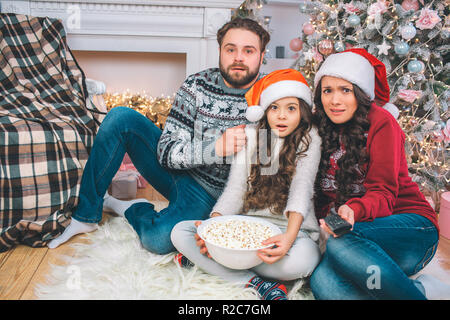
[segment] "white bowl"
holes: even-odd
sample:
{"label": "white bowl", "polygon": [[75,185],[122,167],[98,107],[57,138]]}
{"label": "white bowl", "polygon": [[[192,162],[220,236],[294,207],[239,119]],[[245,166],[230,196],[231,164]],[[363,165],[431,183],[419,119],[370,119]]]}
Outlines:
{"label": "white bowl", "polygon": [[211,223],[215,221],[218,222],[222,222],[228,220],[239,220],[254,221],[271,228],[273,236],[281,233],[279,227],[263,219],[241,215],[228,215],[226,216],[219,216],[202,221],[197,230],[198,235],[204,240],[209,253],[214,260],[228,268],[241,270],[245,269],[249,269],[262,263],[262,261],[257,255],[258,250],[272,246],[273,245],[262,246],[256,249],[250,249],[240,248],[232,249],[212,243],[206,240],[203,234],[206,227]]}

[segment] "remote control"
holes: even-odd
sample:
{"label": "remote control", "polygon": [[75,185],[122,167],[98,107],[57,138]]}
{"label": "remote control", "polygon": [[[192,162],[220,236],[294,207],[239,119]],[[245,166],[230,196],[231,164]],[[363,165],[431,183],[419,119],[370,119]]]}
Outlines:
{"label": "remote control", "polygon": [[332,208],[330,214],[327,215],[324,219],[325,222],[330,229],[338,236],[342,235],[348,232],[352,227],[352,225],[337,214],[334,208]]}

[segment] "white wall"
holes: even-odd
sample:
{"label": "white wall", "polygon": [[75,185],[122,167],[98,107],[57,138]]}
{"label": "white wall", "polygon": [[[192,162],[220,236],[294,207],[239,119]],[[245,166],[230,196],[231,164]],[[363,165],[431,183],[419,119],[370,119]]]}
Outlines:
{"label": "white wall", "polygon": [[147,95],[155,97],[171,95],[177,91],[186,77],[186,55],[179,53],[156,53],[134,52],[112,52],[90,51],[72,51],[80,66],[86,74],[86,77],[105,82],[108,93],[122,93],[129,89],[131,93],[143,93],[144,90]]}
{"label": "white wall", "polygon": [[262,16],[272,16],[270,25],[271,33],[271,40],[268,46],[269,52],[272,58],[275,58],[275,46],[285,46],[285,58],[291,58],[295,52],[291,51],[289,47],[289,43],[293,38],[301,36],[303,23],[308,21],[309,17],[306,15],[301,13],[299,9],[299,3],[302,1],[277,1],[271,0],[262,9]]}
{"label": "white wall", "polygon": [[[152,96],[171,95],[176,92],[186,77],[186,54],[176,53],[165,53],[86,51],[72,51],[87,77],[105,82],[108,93],[125,92],[128,88],[131,93],[141,93],[145,90],[147,94]],[[270,24],[271,34],[271,40],[268,45],[269,53],[275,59],[275,46],[285,46],[285,58],[291,58],[294,53],[289,48],[290,39],[301,35],[301,26],[308,18],[300,12],[298,6],[299,0],[282,1],[272,0],[262,8],[261,15],[273,16]],[[291,62],[287,61],[271,61],[262,68],[263,73],[289,66]]]}

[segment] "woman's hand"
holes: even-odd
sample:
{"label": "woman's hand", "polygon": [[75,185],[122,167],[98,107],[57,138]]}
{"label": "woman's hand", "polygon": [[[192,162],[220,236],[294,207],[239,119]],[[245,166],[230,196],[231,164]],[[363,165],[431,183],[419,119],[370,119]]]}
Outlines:
{"label": "woman's hand", "polygon": [[339,207],[338,211],[338,215],[342,216],[341,217],[352,225],[352,229],[355,222],[354,217],[354,211],[347,205],[343,205]]}
{"label": "woman's hand", "polygon": [[[354,211],[347,205],[343,205],[339,207],[337,214],[352,225],[352,229],[355,222],[354,219]],[[325,222],[323,218],[319,220],[320,226],[321,228],[334,237],[339,237],[333,232],[332,232]]]}
{"label": "woman's hand", "polygon": [[[200,248],[200,252],[203,254],[207,255],[210,258],[212,258],[207,249],[205,244],[204,240],[202,240],[198,234],[197,232],[194,236],[196,240],[196,245]],[[217,212],[214,212],[209,216],[214,217],[220,216],[223,215]],[[194,223],[197,228],[203,222],[201,221],[195,221],[195,223]]]}
{"label": "woman's hand", "polygon": [[291,247],[296,237],[293,238],[286,233],[282,233],[272,237],[262,242],[263,245],[268,245],[273,244],[274,246],[269,248],[263,249],[258,250],[257,254],[263,262],[268,264],[272,264],[276,262],[285,256]]}

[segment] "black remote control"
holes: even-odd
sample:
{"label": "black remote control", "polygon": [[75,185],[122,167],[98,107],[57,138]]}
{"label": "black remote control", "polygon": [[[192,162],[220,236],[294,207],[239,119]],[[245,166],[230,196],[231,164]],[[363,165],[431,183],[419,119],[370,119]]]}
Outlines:
{"label": "black remote control", "polygon": [[352,227],[352,225],[337,214],[334,208],[332,208],[330,212],[324,219],[325,222],[330,229],[332,231],[338,236],[342,235],[348,232]]}

